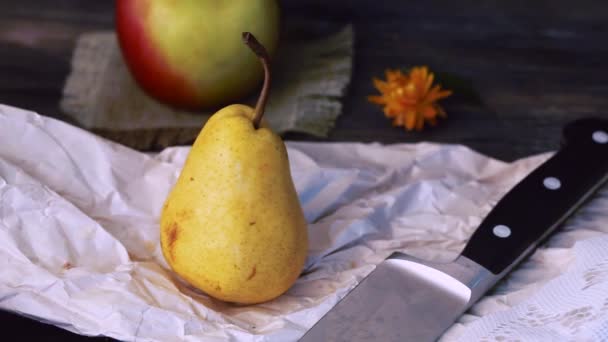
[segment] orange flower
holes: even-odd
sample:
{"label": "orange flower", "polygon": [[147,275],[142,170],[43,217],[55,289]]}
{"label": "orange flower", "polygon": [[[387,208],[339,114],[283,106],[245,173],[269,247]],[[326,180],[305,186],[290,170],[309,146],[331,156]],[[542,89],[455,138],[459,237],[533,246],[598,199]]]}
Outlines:
{"label": "orange flower", "polygon": [[398,126],[403,126],[409,131],[414,129],[419,130],[423,129],[425,121],[432,125],[436,124],[437,117],[446,117],[445,110],[435,102],[441,99],[449,96],[453,93],[448,90],[442,90],[439,85],[432,86],[434,79],[434,75],[428,71],[426,65],[421,67],[413,67],[407,76],[399,70],[386,70],[386,82],[375,78],[373,80],[375,88],[382,94],[367,97],[369,101],[376,104],[383,105],[383,110],[386,117],[393,119],[393,125]]}

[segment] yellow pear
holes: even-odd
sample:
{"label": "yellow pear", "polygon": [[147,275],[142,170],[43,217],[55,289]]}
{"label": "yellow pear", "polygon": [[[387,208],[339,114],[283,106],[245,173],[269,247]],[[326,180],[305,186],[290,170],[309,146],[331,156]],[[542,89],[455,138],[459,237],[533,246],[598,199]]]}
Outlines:
{"label": "yellow pear", "polygon": [[265,79],[262,91],[255,109],[245,105],[236,104],[227,106],[211,116],[195,140],[176,183],[166,199],[161,216],[161,245],[164,256],[172,270],[191,285],[220,300],[243,304],[261,303],[276,298],[289,289],[301,274],[308,247],[307,223],[303,214],[290,171],[286,148],[282,140],[261,121],[269,89],[270,79],[269,57],[264,48],[250,33],[243,33],[244,41],[261,59],[265,72]]}

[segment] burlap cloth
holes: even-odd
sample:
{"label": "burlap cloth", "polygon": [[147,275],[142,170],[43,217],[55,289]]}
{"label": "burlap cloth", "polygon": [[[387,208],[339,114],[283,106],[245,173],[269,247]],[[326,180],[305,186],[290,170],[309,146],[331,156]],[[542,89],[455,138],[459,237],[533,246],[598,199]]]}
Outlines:
{"label": "burlap cloth", "polygon": [[[136,149],[146,150],[191,143],[199,132],[203,124],[213,112],[193,113],[175,110],[159,103],[142,92],[130,75],[123,60],[113,31],[87,33],[78,38],[73,55],[71,71],[66,80],[60,105],[62,110],[84,128]],[[350,25],[320,39],[292,40],[283,43],[274,60],[273,84],[265,115],[271,127],[280,134],[287,132],[300,132],[322,137],[328,134],[342,109],[341,98],[349,84],[351,77],[354,33]],[[255,100],[253,96],[239,102],[253,105]]]}

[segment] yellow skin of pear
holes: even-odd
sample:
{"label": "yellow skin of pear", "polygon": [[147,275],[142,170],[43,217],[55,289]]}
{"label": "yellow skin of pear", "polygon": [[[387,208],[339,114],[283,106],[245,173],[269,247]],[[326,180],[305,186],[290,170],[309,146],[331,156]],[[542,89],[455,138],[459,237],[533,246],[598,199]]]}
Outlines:
{"label": "yellow skin of pear", "polygon": [[286,149],[282,140],[264,125],[256,130],[252,122],[254,111],[251,107],[236,104],[225,107],[212,116],[205,125],[194,143],[176,183],[166,200],[161,216],[161,245],[164,257],[175,273],[192,285],[213,297],[224,301],[245,304],[261,303],[276,298],[289,289],[299,277],[306,259],[308,246],[307,224],[291,176]]}

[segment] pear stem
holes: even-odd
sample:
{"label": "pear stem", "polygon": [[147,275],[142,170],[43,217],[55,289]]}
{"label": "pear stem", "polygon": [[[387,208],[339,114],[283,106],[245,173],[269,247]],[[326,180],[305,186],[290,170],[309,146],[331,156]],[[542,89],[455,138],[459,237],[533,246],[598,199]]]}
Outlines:
{"label": "pear stem", "polygon": [[242,37],[244,42],[256,55],[260,59],[264,69],[264,81],[262,89],[255,108],[253,122],[254,128],[258,129],[263,116],[270,89],[271,76],[270,67],[270,56],[265,48],[255,37],[251,32],[243,32]]}

